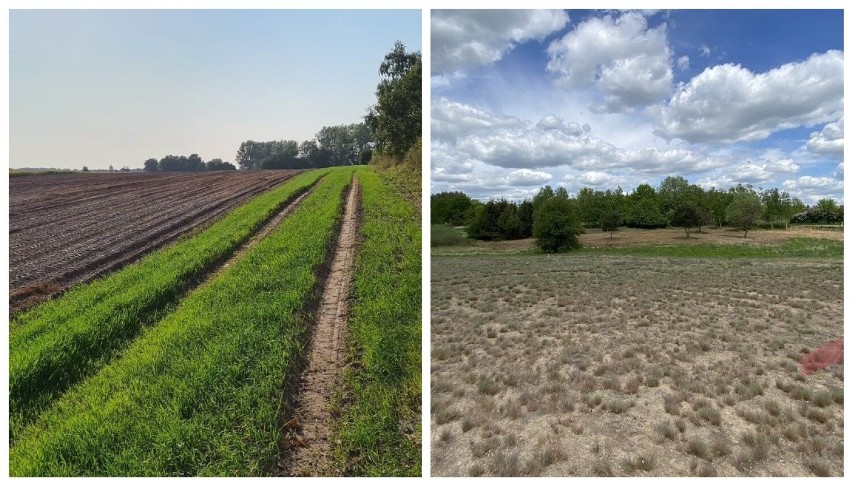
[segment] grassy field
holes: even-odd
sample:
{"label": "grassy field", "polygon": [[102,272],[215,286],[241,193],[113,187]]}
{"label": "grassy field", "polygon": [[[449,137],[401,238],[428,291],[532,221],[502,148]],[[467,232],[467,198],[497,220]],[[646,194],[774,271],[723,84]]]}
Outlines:
{"label": "grassy field", "polygon": [[327,171],[314,171],[297,176],[283,185],[256,198],[237,209],[202,233],[183,240],[103,278],[70,290],[61,297],[14,317],[11,322],[10,341],[9,378],[11,436],[14,443],[20,429],[68,388],[98,370],[111,360],[146,327],[168,314],[187,288],[204,276],[210,267],[225,259],[251,235],[253,231],[285,204],[312,186]]}
{"label": "grassy field", "polygon": [[843,276],[842,243],[791,239],[779,244],[785,249],[726,247],[709,243],[671,248],[638,247],[592,250],[563,255],[517,254],[528,250],[506,247],[458,255],[463,248],[440,248],[432,257],[432,475],[673,476],[804,476],[843,475],[843,368],[840,364],[806,377],[800,373],[798,362],[803,354],[843,335]]}
{"label": "grassy field", "polygon": [[188,295],[177,307],[154,326],[147,328],[123,351],[90,378],[71,388],[21,432],[10,450],[10,475],[101,476],[267,475],[272,472],[278,451],[279,430],[277,422],[285,394],[296,391],[282,389],[289,373],[293,373],[309,334],[307,305],[318,291],[315,271],[324,260],[340,217],[341,196],[352,174],[351,168],[333,170],[289,218],[233,265]]}
{"label": "grassy field", "polygon": [[362,221],[360,231],[362,247],[357,258],[354,282],[354,304],[351,314],[350,354],[355,364],[347,374],[348,395],[344,401],[342,415],[336,428],[340,443],[337,455],[342,468],[350,475],[398,475],[419,476],[421,461],[421,233],[419,209],[399,195],[409,193],[420,195],[420,191],[399,190],[400,183],[409,188],[420,181],[400,181],[397,177],[385,178],[371,170],[359,170],[357,175],[362,186]]}
{"label": "grassy field", "polygon": [[[701,234],[693,232],[691,238],[685,238],[683,231],[676,228],[655,229],[651,230],[623,228],[611,238],[609,233],[591,228],[579,236],[583,252],[606,254],[664,256],[705,257],[799,257],[832,258],[842,257],[843,245],[843,232],[835,229],[795,226],[786,229],[764,230],[758,229],[750,231],[748,238],[743,238],[743,233],[726,228],[705,228]],[[466,239],[463,229],[437,225],[438,237],[432,239],[432,255],[460,255],[541,254],[533,238],[504,241],[479,241]]]}

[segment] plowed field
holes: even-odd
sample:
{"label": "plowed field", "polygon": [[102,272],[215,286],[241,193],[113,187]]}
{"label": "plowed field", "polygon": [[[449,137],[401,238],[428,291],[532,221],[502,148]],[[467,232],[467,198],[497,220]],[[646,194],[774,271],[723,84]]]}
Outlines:
{"label": "plowed field", "polygon": [[86,281],[102,273],[130,263],[152,249],[160,247],[192,229],[209,222],[240,203],[292,177],[297,171],[273,171],[164,174],[105,174],[20,177],[10,179],[10,313],[29,307],[78,282]]}

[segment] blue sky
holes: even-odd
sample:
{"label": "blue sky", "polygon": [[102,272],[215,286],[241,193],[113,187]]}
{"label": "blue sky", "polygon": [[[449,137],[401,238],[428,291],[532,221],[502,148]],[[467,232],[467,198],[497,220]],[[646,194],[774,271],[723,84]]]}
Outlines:
{"label": "blue sky", "polygon": [[668,175],[680,175],[701,186],[727,188],[740,182],[764,188],[777,187],[810,204],[822,197],[843,198],[843,11],[792,10],[578,11],[544,10],[464,11],[432,10],[432,193],[458,189],[480,199],[497,198],[522,199],[535,193],[544,184],[565,186],[573,194],[582,187],[631,189],[644,181],[655,186]]}
{"label": "blue sky", "polygon": [[421,50],[421,14],[419,10],[270,10],[11,10],[10,15],[10,166],[17,167],[105,168],[109,165],[140,167],[146,158],[197,153],[206,160],[217,158],[233,161],[239,144],[245,140],[310,139],[323,126],[359,122],[375,99],[379,64],[398,39],[410,50]]}

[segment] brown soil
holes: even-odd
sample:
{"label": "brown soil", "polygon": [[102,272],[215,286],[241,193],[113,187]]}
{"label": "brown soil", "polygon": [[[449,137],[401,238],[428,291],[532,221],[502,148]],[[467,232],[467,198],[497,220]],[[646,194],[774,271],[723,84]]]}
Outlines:
{"label": "brown soil", "polygon": [[284,449],[290,451],[282,470],[283,475],[298,476],[323,476],[338,475],[333,466],[332,445],[329,440],[334,414],[333,407],[335,391],[340,390],[346,351],[345,343],[348,319],[350,293],[357,240],[359,186],[355,180],[349,193],[337,245],[320,301],[308,357],[308,363],[302,377],[297,404],[291,419],[285,425]]}
{"label": "brown soil", "polygon": [[48,298],[77,283],[87,281],[103,273],[123,266],[193,230],[208,224],[238,204],[291,178],[299,171],[238,171],[192,174],[154,174],[144,173],[38,176],[10,179],[10,313],[20,311]]}

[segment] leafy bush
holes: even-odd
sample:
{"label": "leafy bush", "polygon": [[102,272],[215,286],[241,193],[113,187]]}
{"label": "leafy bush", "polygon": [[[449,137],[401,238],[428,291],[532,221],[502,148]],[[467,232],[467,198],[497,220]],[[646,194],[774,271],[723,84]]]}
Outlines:
{"label": "leafy bush", "polygon": [[577,249],[581,246],[577,236],[583,232],[576,209],[569,199],[560,197],[555,197],[543,203],[534,220],[533,231],[534,235],[537,240],[537,244],[544,252],[557,252],[565,250]]}
{"label": "leafy bush", "polygon": [[626,223],[628,227],[648,229],[663,228],[667,226],[667,221],[665,217],[661,212],[657,204],[652,200],[645,199],[636,203],[629,216]]}

